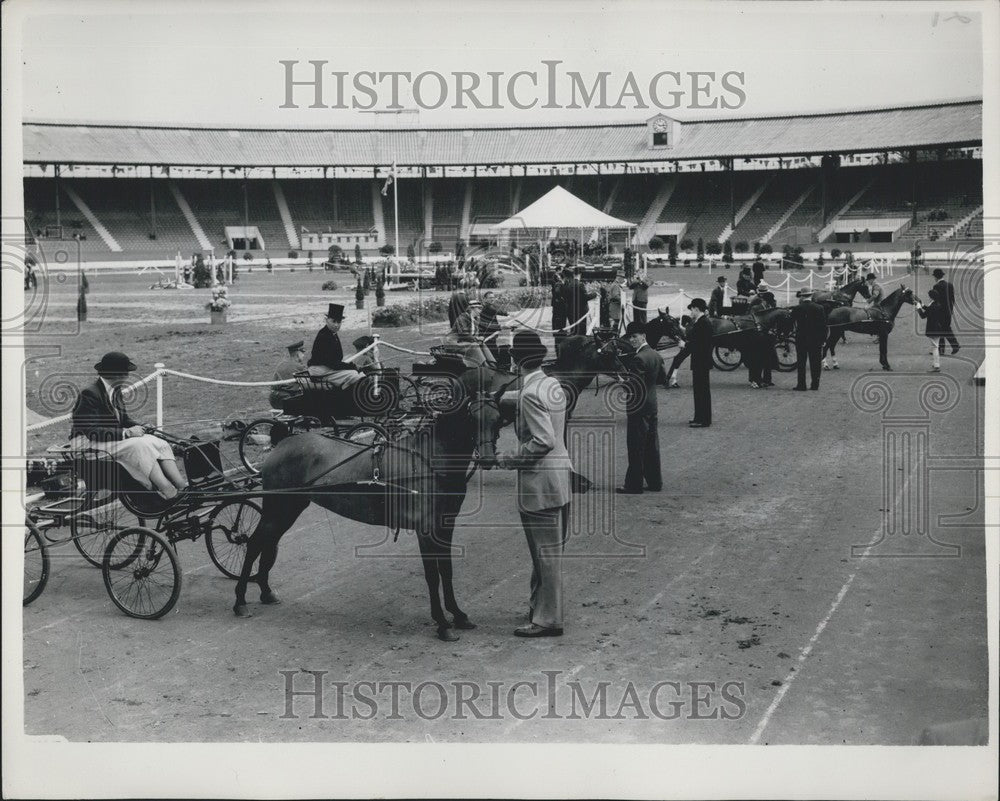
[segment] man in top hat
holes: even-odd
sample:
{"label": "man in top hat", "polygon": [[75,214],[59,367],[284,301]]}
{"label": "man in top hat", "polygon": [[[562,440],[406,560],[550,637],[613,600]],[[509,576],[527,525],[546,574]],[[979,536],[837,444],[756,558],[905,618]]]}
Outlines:
{"label": "man in top hat", "polygon": [[727,280],[725,276],[719,276],[717,279],[717,286],[712,290],[708,306],[708,314],[712,317],[721,317],[725,306]]}
{"label": "man in top hat", "polygon": [[341,304],[330,303],[323,328],[316,335],[308,365],[313,376],[340,388],[344,388],[360,381],[364,377],[353,364],[344,361],[343,350],[339,335],[344,316],[344,308]]}
{"label": "man in top hat", "polygon": [[516,402],[515,432],[519,443],[517,451],[497,453],[497,466],[517,470],[518,507],[532,562],[528,624],[515,630],[515,636],[531,638],[558,636],[563,633],[563,614],[561,569],[571,498],[571,463],[564,441],[566,399],[559,381],[545,374],[541,367],[548,351],[536,332],[521,330],[513,336],[511,354],[522,375],[520,392],[506,393],[501,403]]}
{"label": "man in top hat", "polygon": [[703,298],[694,298],[688,306],[692,320],[688,333],[686,344],[690,354],[694,408],[694,417],[689,423],[689,427],[696,428],[710,427],[712,420],[710,377],[709,371],[712,367],[713,331],[707,312],[707,305]]}
{"label": "man in top hat", "polygon": [[662,358],[647,344],[645,324],[633,321],[626,326],[625,338],[636,350],[628,365],[634,377],[638,378],[627,406],[627,441],[628,465],[623,487],[615,491],[621,494],[643,494],[644,487],[656,493],[662,489],[662,479],[658,431],[656,385],[663,367]]}
{"label": "man in top hat", "polygon": [[791,315],[795,328],[798,379],[795,391],[805,391],[806,363],[808,359],[811,382],[809,389],[818,391],[822,369],[822,353],[828,330],[825,310],[822,306],[812,301],[813,291],[809,289],[798,290],[799,304],[791,309]]}
{"label": "man in top hat", "polygon": [[122,394],[128,383],[128,376],[138,368],[123,352],[109,352],[95,366],[98,376],[97,381],[81,390],[73,408],[70,438],[75,449],[96,449],[107,453],[147,490],[154,489],[164,498],[171,499],[188,486],[179,472],[172,449],[166,441],[145,431],[144,427],[130,416],[125,406]]}
{"label": "man in top hat", "polygon": [[941,335],[938,341],[939,354],[944,352],[944,339],[948,341],[951,346],[951,355],[956,354],[960,350],[960,345],[952,329],[952,320],[955,301],[954,287],[949,281],[945,280],[945,272],[940,268],[935,268],[932,274],[936,281],[933,289],[934,297],[939,308],[937,318],[938,328]]}
{"label": "man in top hat", "polygon": [[[303,339],[286,346],[287,355],[277,366],[272,380],[277,381],[291,380],[295,378],[295,374],[306,370],[307,364],[306,352]],[[268,397],[270,405],[273,409],[284,409],[286,401],[302,394],[297,382],[272,386]]]}

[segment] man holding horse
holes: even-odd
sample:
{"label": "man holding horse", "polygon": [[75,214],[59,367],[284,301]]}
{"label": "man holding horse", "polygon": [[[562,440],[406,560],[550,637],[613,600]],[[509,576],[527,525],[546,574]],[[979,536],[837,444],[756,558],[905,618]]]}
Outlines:
{"label": "man holding horse", "polygon": [[547,375],[540,369],[548,351],[534,331],[519,331],[513,337],[512,358],[522,372],[521,390],[516,393],[515,431],[520,445],[515,452],[498,452],[496,459],[498,467],[518,470],[517,483],[518,508],[532,561],[528,623],[514,631],[515,636],[530,638],[561,636],[563,632],[562,559],[566,539],[571,493],[571,462],[563,438],[567,400],[558,380]]}
{"label": "man holding horse", "polygon": [[952,329],[952,319],[955,302],[954,289],[953,285],[945,279],[945,272],[939,268],[935,268],[932,274],[936,281],[933,288],[934,296],[939,307],[938,313],[939,347],[939,353],[943,353],[945,338],[950,343],[952,356],[960,350],[960,345]]}

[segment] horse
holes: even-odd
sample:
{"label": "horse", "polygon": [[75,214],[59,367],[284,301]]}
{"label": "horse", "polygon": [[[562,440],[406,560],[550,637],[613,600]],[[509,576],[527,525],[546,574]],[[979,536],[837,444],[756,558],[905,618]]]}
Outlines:
{"label": "horse", "polygon": [[829,313],[827,320],[829,332],[823,352],[823,360],[824,368],[829,369],[827,358],[828,353],[834,370],[838,368],[834,347],[844,331],[848,330],[877,336],[879,343],[879,361],[884,371],[891,371],[887,356],[887,338],[894,326],[895,319],[904,303],[915,304],[913,291],[901,285],[872,308],[837,307]]}
{"label": "horse", "polygon": [[832,309],[843,306],[852,306],[856,296],[859,292],[865,299],[870,299],[870,291],[866,281],[860,278],[833,290],[820,290],[813,292],[812,301],[822,306],[828,315]]}
{"label": "horse", "polygon": [[[454,379],[452,406],[434,415],[419,418],[413,428],[393,440],[363,444],[316,433],[303,433],[283,438],[280,425],[274,428],[275,445],[261,466],[263,498],[260,520],[248,542],[244,563],[236,587],[233,611],[238,617],[250,617],[245,595],[255,560],[260,559],[257,581],[262,605],[280,603],[269,582],[269,574],[276,560],[279,541],[311,502],[350,520],[408,530],[416,531],[430,598],[431,613],[440,640],[449,642],[460,639],[451,629],[469,630],[476,627],[457,603],[453,589],[452,542],[455,520],[465,497],[474,450],[485,463],[495,459],[495,447],[501,426],[500,395],[514,380],[512,375],[485,366],[471,369]],[[443,611],[453,614],[450,622]]]}
{"label": "horse", "polygon": [[[819,290],[814,292],[812,300],[822,306],[827,316],[835,308],[846,306],[853,306],[855,296],[860,293],[866,300],[870,298],[870,288],[865,280],[859,278],[849,282],[843,286],[832,290]],[[846,332],[841,331],[840,339],[846,344]]]}
{"label": "horse", "polygon": [[[740,352],[741,361],[748,344],[746,334],[757,331],[772,332],[779,336],[788,336],[793,327],[790,309],[777,307],[758,311],[752,310],[750,314],[736,317],[709,317],[713,338],[719,341],[715,348],[723,347]],[[685,330],[688,318],[686,316],[680,320],[668,316],[664,333],[677,339],[686,339]],[[675,372],[687,358],[688,350],[684,346],[675,357],[666,373],[668,382]],[[735,369],[739,362],[734,362],[730,369]]]}

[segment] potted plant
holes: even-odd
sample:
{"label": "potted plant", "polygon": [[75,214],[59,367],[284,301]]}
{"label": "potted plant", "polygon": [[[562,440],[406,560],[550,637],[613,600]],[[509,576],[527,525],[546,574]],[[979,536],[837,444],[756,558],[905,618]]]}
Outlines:
{"label": "potted plant", "polygon": [[227,312],[231,304],[229,299],[227,290],[225,286],[220,286],[212,289],[212,300],[205,306],[210,312],[211,324],[216,325],[225,323],[227,318]]}
{"label": "potted plant", "polygon": [[705,253],[705,249],[703,240],[700,236],[697,241],[696,254],[696,259],[699,267],[701,267],[703,262]]}
{"label": "potted plant", "polygon": [[360,244],[356,242],[354,250],[355,259],[355,263],[361,264],[362,258]]}
{"label": "potted plant", "polygon": [[77,311],[78,321],[83,322],[87,320],[87,316],[88,310],[86,298],[86,289],[83,283],[80,284],[78,294]]}
{"label": "potted plant", "polygon": [[385,306],[385,298],[384,279],[380,276],[377,280],[376,284],[375,295],[377,308]]}
{"label": "potted plant", "polygon": [[676,237],[671,237],[668,242],[668,260],[671,267],[676,267],[677,261],[677,244]]}
{"label": "potted plant", "polygon": [[361,279],[359,277],[355,291],[356,309],[364,309],[365,293]]}
{"label": "potted plant", "polygon": [[649,240],[648,245],[649,249],[654,252],[660,252],[664,247],[664,240],[658,236],[654,236]]}

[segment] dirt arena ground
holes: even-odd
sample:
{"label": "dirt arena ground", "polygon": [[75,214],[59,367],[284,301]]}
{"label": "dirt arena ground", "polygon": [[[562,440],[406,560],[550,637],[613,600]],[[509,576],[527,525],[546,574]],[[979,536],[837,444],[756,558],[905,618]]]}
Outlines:
{"label": "dirt arena ground", "polygon": [[[50,586],[24,613],[25,731],[84,741],[471,741],[703,743],[908,744],[929,724],[986,715],[987,663],[982,492],[974,459],[982,455],[983,391],[971,380],[982,358],[982,282],[970,271],[956,271],[962,351],[933,376],[913,307],[904,306],[889,342],[893,373],[878,371],[877,349],[870,337],[854,334],[839,352],[841,370],[824,373],[820,392],[793,393],[794,374],[778,374],[772,390],[750,390],[745,371],[712,374],[714,426],[704,431],[686,427],[692,409],[689,374],[681,369],[682,389],[658,392],[664,492],[627,498],[613,494],[625,469],[625,420],[609,411],[607,391],[584,393],[576,420],[584,471],[597,483],[591,495],[578,497],[565,568],[566,634],[561,638],[526,641],[511,636],[526,608],[530,561],[514,512],[514,474],[494,471],[474,478],[457,533],[457,600],[478,626],[453,644],[435,640],[414,536],[404,532],[395,544],[381,531],[309,509],[283,541],[271,582],[284,603],[262,608],[251,587],[252,619],[232,616],[233,584],[215,571],[201,542],[179,544],[185,584],[176,610],[157,623],[129,619],[113,608],[99,577],[71,548],[55,551]],[[322,275],[244,276],[233,292],[234,320],[223,328],[206,326],[203,295],[146,291],[143,278],[91,278],[90,321],[76,332],[70,283],[53,286],[44,327],[32,340],[25,367],[29,408],[47,415],[59,412],[52,375],[84,375],[105,350],[124,348],[146,373],[157,360],[179,370],[237,380],[266,380],[284,342],[313,335],[330,294],[318,291]],[[265,407],[263,392],[166,382],[166,426],[196,431],[221,418],[251,415]],[[706,297],[715,278],[700,270],[659,268],[653,277]],[[420,331],[384,330],[388,340],[423,349],[444,331],[441,324]],[[886,291],[905,281],[925,299],[931,276],[895,276]],[[61,426],[27,442],[29,454],[66,434]],[[285,693],[313,689],[313,675],[318,671],[324,701]],[[348,318],[345,341],[362,332],[359,320]],[[580,698],[599,701],[586,712]]]}

